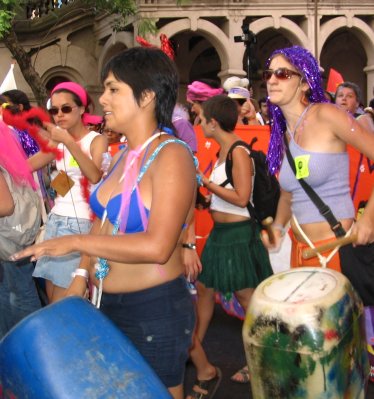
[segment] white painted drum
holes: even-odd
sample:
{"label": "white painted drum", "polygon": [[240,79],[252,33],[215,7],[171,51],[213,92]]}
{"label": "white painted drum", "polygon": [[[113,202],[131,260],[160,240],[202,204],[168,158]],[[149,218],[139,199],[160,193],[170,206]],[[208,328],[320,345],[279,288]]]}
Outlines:
{"label": "white painted drum", "polygon": [[351,399],[364,398],[369,369],[365,338],[363,304],[347,279],[341,273],[325,268],[299,268],[276,274],[262,282],[254,292],[243,327],[243,337],[247,360],[250,369],[252,393],[254,399]]}

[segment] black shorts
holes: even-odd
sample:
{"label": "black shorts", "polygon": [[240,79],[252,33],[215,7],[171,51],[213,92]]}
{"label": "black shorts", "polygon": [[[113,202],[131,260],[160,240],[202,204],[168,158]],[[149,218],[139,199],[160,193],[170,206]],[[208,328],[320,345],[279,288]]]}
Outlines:
{"label": "black shorts", "polygon": [[185,365],[189,354],[195,322],[195,316],[194,307],[191,295],[188,291],[185,278],[181,276],[174,280],[152,288],[132,293],[120,294],[102,294],[101,309],[105,315],[113,321],[118,327],[132,342],[144,358],[154,370],[166,387],[172,387],[182,384],[184,377]]}

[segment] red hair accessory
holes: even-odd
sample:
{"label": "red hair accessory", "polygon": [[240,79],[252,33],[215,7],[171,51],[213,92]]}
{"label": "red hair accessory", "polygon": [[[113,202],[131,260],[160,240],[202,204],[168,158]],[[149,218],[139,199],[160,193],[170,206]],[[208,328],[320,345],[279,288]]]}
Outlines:
{"label": "red hair accessory", "polygon": [[[161,45],[160,49],[173,61],[175,57],[175,53],[172,47],[171,41],[169,40],[165,34],[160,34],[160,39]],[[153,48],[157,48],[157,47],[153,45],[146,40],[140,36],[136,36],[136,40],[142,47]]]}
{"label": "red hair accessory", "polygon": [[8,125],[12,126],[20,130],[26,130],[30,135],[38,144],[42,152],[48,152],[53,153],[56,157],[56,159],[62,159],[62,152],[56,148],[50,147],[48,140],[43,138],[39,133],[40,129],[44,123],[49,123],[51,122],[49,114],[42,108],[34,107],[27,111],[21,112],[23,113],[13,114],[9,109],[5,108],[2,113],[4,122]]}

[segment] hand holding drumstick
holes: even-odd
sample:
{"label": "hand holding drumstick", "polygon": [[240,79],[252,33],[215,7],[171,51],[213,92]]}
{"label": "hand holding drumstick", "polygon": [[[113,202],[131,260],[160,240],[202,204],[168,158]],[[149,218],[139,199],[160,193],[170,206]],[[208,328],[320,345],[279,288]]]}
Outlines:
{"label": "hand holding drumstick", "polygon": [[346,237],[342,237],[337,239],[334,241],[318,246],[314,248],[308,248],[303,251],[302,255],[304,259],[309,259],[313,257],[317,256],[317,253],[321,253],[325,251],[331,250],[338,246],[342,246],[356,242],[357,238],[357,237],[356,233]]}

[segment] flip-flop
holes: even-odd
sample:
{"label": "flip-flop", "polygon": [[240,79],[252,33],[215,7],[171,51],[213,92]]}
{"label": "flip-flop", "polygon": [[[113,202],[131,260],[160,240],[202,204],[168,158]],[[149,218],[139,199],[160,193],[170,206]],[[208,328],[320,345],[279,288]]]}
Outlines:
{"label": "flip-flop", "polygon": [[209,380],[199,380],[197,379],[194,384],[193,387],[197,387],[202,390],[206,391],[206,393],[198,392],[193,389],[189,395],[186,395],[192,399],[212,399],[214,396],[220,384],[222,378],[222,374],[221,370],[217,367],[216,368],[216,376]]}
{"label": "flip-flop", "polygon": [[250,379],[249,371],[248,366],[245,366],[239,370],[230,378],[233,382],[241,384],[245,384],[249,383]]}

